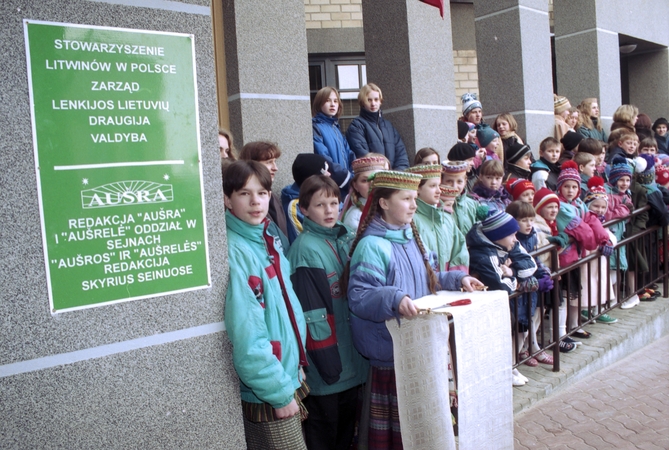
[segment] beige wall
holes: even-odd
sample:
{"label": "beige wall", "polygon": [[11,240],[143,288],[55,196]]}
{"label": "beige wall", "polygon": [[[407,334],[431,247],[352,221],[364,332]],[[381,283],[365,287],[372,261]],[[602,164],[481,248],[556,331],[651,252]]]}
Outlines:
{"label": "beige wall", "polygon": [[476,52],[475,50],[453,50],[454,68],[454,73],[456,100],[456,105],[458,116],[461,110],[461,96],[465,93],[470,92],[479,94],[478,81],[478,74]]}
{"label": "beige wall", "polygon": [[305,8],[306,29],[333,28],[355,28],[362,27],[362,8],[361,4],[362,0],[304,0]]}

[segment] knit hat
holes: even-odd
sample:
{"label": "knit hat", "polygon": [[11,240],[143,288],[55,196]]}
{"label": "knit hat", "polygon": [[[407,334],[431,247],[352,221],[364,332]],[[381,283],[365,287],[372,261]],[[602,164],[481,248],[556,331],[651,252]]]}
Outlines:
{"label": "knit hat", "polygon": [[419,184],[423,177],[419,174],[396,171],[380,171],[370,176],[371,183],[370,190],[373,190],[377,188],[387,188],[403,190],[417,191]]}
{"label": "knit hat", "polygon": [[510,164],[514,164],[517,162],[527,154],[532,152],[529,145],[523,144],[517,142],[512,144],[506,149],[505,154],[505,160]]}
{"label": "knit hat", "polygon": [[663,166],[658,166],[656,170],[656,182],[661,185],[666,185],[669,181],[669,167],[665,166],[661,165]]}
{"label": "knit hat", "polygon": [[507,190],[512,196],[514,200],[518,200],[519,198],[525,191],[530,190],[535,191],[535,188],[532,182],[528,180],[522,179],[511,178],[507,182],[505,186]]}
{"label": "knit hat", "polygon": [[558,115],[571,108],[571,105],[566,97],[560,96],[556,94],[554,94],[554,111],[555,115]]}
{"label": "knit hat", "polygon": [[464,121],[459,120],[457,121],[458,135],[458,139],[464,139],[469,131],[469,127],[467,123]]}
{"label": "knit hat", "polygon": [[422,179],[440,178],[441,176],[442,167],[441,164],[429,164],[425,165],[418,165],[410,167],[405,170],[406,173],[418,174],[422,176]]}
{"label": "knit hat", "polygon": [[573,151],[579,144],[584,138],[581,134],[571,131],[567,131],[560,141],[564,145],[565,150],[569,151]]}
{"label": "knit hat", "polygon": [[669,121],[667,121],[667,119],[663,117],[660,117],[653,123],[652,128],[653,131],[656,131],[657,126],[662,124],[668,127],[669,129]]}
{"label": "knit hat", "polygon": [[538,215],[541,209],[551,203],[556,203],[560,208],[560,202],[558,196],[554,192],[547,188],[543,187],[536,192],[533,201],[533,205]]}
{"label": "knit hat", "polygon": [[385,170],[388,165],[388,161],[385,157],[379,156],[367,156],[353,160],[351,165],[354,173],[355,174],[373,170]]}
{"label": "knit hat", "polygon": [[491,143],[495,138],[499,137],[499,134],[495,130],[488,126],[483,126],[477,130],[477,138],[481,147],[485,147]]}
{"label": "knit hat", "polygon": [[442,163],[442,168],[443,172],[450,173],[458,173],[467,172],[470,166],[467,162],[463,161],[449,161]]}
{"label": "knit hat", "polygon": [[627,176],[632,177],[632,168],[625,157],[619,156],[615,156],[611,162],[611,168],[609,174],[608,180],[610,185],[615,186],[618,180],[623,176]]}
{"label": "knit hat", "polygon": [[561,166],[561,170],[557,180],[557,184],[556,188],[558,192],[565,181],[571,180],[574,181],[578,184],[580,194],[580,188],[581,178],[579,173],[577,164],[573,161],[569,160],[564,162]]}
{"label": "knit hat", "polygon": [[456,197],[460,194],[460,189],[442,184],[443,185],[440,185],[441,194],[447,197]]}
{"label": "knit hat", "polygon": [[466,117],[468,113],[472,110],[476,108],[482,108],[482,104],[478,101],[476,93],[466,93],[461,96],[462,106],[462,114]]}
{"label": "knit hat", "polygon": [[588,189],[583,202],[589,205],[593,201],[599,199],[603,199],[608,203],[608,197],[606,189],[604,187],[604,181],[601,177],[597,176],[592,176],[587,183]]}
{"label": "knit hat", "polygon": [[482,233],[491,241],[497,241],[515,233],[519,230],[519,225],[515,218],[514,218],[509,214],[502,210],[493,210],[488,213],[488,215],[482,222]]}
{"label": "knit hat", "polygon": [[452,161],[463,161],[476,156],[476,149],[470,144],[458,142],[450,149],[448,155],[448,159]]}
{"label": "knit hat", "polygon": [[[633,172],[639,174],[645,171],[646,171],[648,164],[647,160],[641,157],[642,156],[636,156],[638,157],[634,157],[630,162],[628,159],[628,163],[632,165]],[[653,159],[653,163],[654,165],[654,161]]]}
{"label": "knit hat", "polygon": [[[322,175],[323,171],[329,171],[330,166],[328,162],[323,156],[312,153],[303,153],[296,156],[294,163],[293,161],[292,170],[293,178],[298,186],[301,186],[306,179],[313,175]],[[332,179],[340,186],[345,183],[348,173],[344,175],[339,173],[330,172]]]}
{"label": "knit hat", "polygon": [[643,154],[638,157],[645,160],[646,164],[646,168],[642,172],[637,174],[637,179],[639,183],[647,185],[655,182],[655,161],[653,156],[648,154]]}

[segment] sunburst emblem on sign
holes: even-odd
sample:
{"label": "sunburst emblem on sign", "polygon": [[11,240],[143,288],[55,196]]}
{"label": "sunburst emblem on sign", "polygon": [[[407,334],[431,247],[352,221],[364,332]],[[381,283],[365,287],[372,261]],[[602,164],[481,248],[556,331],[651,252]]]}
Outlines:
{"label": "sunburst emblem on sign", "polygon": [[85,209],[132,205],[160,203],[164,203],[173,201],[173,186],[170,184],[162,184],[149,181],[137,180],[130,181],[120,181],[81,191],[82,208]]}

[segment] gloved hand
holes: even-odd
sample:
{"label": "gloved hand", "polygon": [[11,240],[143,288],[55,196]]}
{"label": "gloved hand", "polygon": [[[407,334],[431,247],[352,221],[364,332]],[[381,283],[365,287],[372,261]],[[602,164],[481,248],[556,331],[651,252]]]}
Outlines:
{"label": "gloved hand", "polygon": [[554,286],[554,283],[549,274],[546,274],[538,280],[538,290],[541,292],[548,292],[552,290]]}
{"label": "gloved hand", "polygon": [[614,251],[614,247],[612,245],[611,241],[608,241],[608,242],[600,247],[600,250],[603,256],[608,257],[612,255]]}
{"label": "gloved hand", "polygon": [[520,292],[524,292],[528,293],[537,291],[539,287],[538,280],[534,277],[529,277],[519,281],[517,290]]}
{"label": "gloved hand", "polygon": [[568,246],[569,241],[569,237],[564,233],[561,233],[557,236],[548,236],[547,239],[551,244],[554,244],[562,248],[564,248]]}

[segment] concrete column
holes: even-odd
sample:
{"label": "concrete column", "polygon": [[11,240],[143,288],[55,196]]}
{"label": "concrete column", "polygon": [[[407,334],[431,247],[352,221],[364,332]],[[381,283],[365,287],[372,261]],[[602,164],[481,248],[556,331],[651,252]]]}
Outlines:
{"label": "concrete column", "polygon": [[443,20],[436,8],[415,0],[386,1],[382,0],[363,0],[363,14],[365,49],[367,68],[367,80],[376,84],[382,89],[384,98],[382,110],[384,117],[397,128],[405,144],[411,162],[416,150],[428,146],[435,148],[444,157],[457,139],[454,85],[450,11],[447,2]]}
{"label": "concrete column", "polygon": [[565,0],[554,3],[554,21],[556,62],[558,93],[567,97],[574,107],[585,98],[592,97],[598,98],[604,128],[608,130],[613,113],[622,102],[621,93],[620,59],[618,33],[600,25],[597,16],[596,0]]}
{"label": "concrete column", "polygon": [[509,0],[492,2],[483,0],[478,0],[474,2],[475,12],[476,44],[478,61],[480,97],[486,122],[491,124],[497,115],[504,112],[510,112],[518,123],[518,132],[538,155],[539,143],[546,137],[552,135],[554,123],[553,108],[549,17],[547,0]]}
{"label": "concrete column", "polygon": [[266,140],[277,142],[282,151],[282,157],[278,160],[279,170],[275,180],[275,190],[293,182],[291,171],[292,162],[298,153],[313,152],[308,72],[307,44],[303,0],[223,0],[226,65],[230,122],[231,131],[240,147],[249,141]]}
{"label": "concrete column", "polygon": [[630,57],[628,62],[629,92],[630,103],[636,105],[640,111],[649,115],[652,120],[669,115],[669,52],[666,48],[662,50]]}

